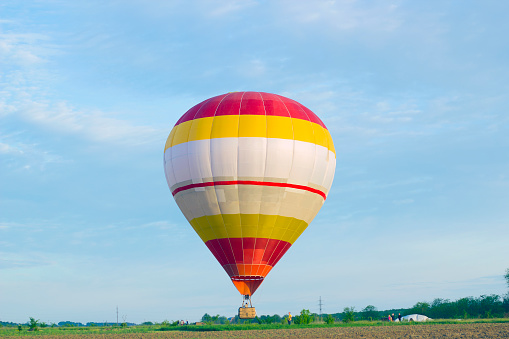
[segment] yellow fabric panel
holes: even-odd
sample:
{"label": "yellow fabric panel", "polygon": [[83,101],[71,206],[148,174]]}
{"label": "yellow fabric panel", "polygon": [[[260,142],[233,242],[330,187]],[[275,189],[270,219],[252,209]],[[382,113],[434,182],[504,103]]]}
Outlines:
{"label": "yellow fabric panel", "polygon": [[328,145],[329,140],[328,140],[326,132],[326,129],[325,129],[319,125],[314,123],[311,123],[311,126],[313,130],[315,141],[316,144],[321,145]]}
{"label": "yellow fabric panel", "polygon": [[[239,137],[239,115],[229,115],[225,116],[212,117],[213,120],[212,125],[212,131],[211,135],[206,137],[205,139],[212,138],[216,138]],[[202,119],[197,119],[201,125]]]}
{"label": "yellow fabric panel", "polygon": [[178,126],[175,126],[171,131],[167,139],[164,150],[165,151],[173,145],[173,142],[174,136],[177,130]]}
{"label": "yellow fabric panel", "polygon": [[207,139],[211,137],[212,126],[214,117],[208,117],[202,119],[192,120],[192,124],[189,133],[188,139],[191,140],[202,140]]}
{"label": "yellow fabric panel", "polygon": [[267,137],[267,120],[266,116],[252,115],[242,115],[239,122],[238,137]]}
{"label": "yellow fabric panel", "polygon": [[[267,116],[267,136],[272,137],[273,135],[277,135],[277,138],[284,139],[290,139],[290,140],[294,139],[294,136],[292,123],[292,119],[287,117],[279,116]],[[319,128],[323,128],[321,126],[317,125]]]}
{"label": "yellow fabric panel", "polygon": [[293,218],[274,215],[244,214],[227,214],[223,215],[205,216],[193,219],[190,223],[201,239],[205,242],[212,239],[231,238],[242,238],[246,237],[276,239],[285,241],[292,244],[308,226],[307,222]]}
{"label": "yellow fabric panel", "polygon": [[177,143],[181,143],[188,142],[189,140],[189,132],[193,122],[193,120],[191,120],[180,124],[176,126],[177,130],[176,130],[172,143],[172,147],[177,141]]}
{"label": "yellow fabric panel", "polygon": [[[317,125],[306,120],[298,119],[292,119],[293,128],[294,134],[294,139],[297,140],[312,143],[316,143],[312,124],[313,125]],[[327,147],[327,144],[321,145]],[[318,124],[317,126],[321,128]]]}
{"label": "yellow fabric panel", "polygon": [[261,137],[285,139],[296,140],[313,143],[327,148],[335,153],[333,142],[329,131],[317,124],[304,120],[278,116],[250,115],[224,115],[226,116],[208,117],[187,121],[175,126],[167,140],[165,147],[165,151],[170,147],[193,140],[202,140],[212,138],[245,137]]}
{"label": "yellow fabric panel", "polygon": [[325,129],[325,132],[327,136],[328,143],[325,145],[324,146],[326,147],[335,154],[336,154],[335,148],[334,145],[332,138],[332,137],[329,131]]}

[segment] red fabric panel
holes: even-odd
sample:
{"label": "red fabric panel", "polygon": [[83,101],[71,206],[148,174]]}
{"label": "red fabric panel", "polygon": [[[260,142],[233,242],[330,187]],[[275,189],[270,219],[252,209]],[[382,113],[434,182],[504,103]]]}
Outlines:
{"label": "red fabric panel", "polygon": [[265,115],[265,111],[263,102],[262,97],[259,92],[244,92],[244,96],[242,98],[240,114],[243,115]]}
{"label": "red fabric panel", "polygon": [[218,239],[216,246],[216,248],[220,247],[224,254],[226,263],[234,263],[235,261],[234,253],[233,252],[228,238],[224,238],[222,239]]}
{"label": "red fabric panel", "polygon": [[255,247],[256,238],[242,238],[243,242],[243,250],[244,256],[243,263],[246,264],[253,264],[253,258]]}
{"label": "red fabric panel", "polygon": [[258,264],[262,263],[263,256],[265,252],[267,244],[270,240],[266,238],[256,238],[256,246],[253,252],[253,264]]}
{"label": "red fabric panel", "polygon": [[269,265],[273,266],[276,265],[279,260],[283,257],[286,252],[291,246],[291,244],[287,242],[280,242],[279,245],[280,249],[279,250],[275,250],[274,254],[275,256],[270,259],[269,264]]}
{"label": "red fabric panel", "polygon": [[222,266],[239,264],[250,265],[267,265],[274,266],[292,245],[287,242],[274,239],[260,238],[224,238],[222,239],[213,239],[206,242],[207,247],[208,247]]}
{"label": "red fabric panel", "polygon": [[[279,241],[273,251],[273,255],[272,255],[267,263],[269,265],[273,267],[276,265],[279,260],[289,248],[292,245],[287,242],[283,241]],[[286,245],[291,245],[289,246]]]}
{"label": "red fabric panel", "polygon": [[[243,243],[242,238],[229,238],[235,261],[230,263],[244,263]],[[212,241],[214,240],[209,240]]]}
{"label": "red fabric panel", "polygon": [[196,105],[186,112],[178,121],[176,125],[190,120],[217,115],[238,115],[240,105],[240,114],[253,115],[269,115],[282,116],[295,118],[313,122],[325,128],[326,128],[322,121],[310,110],[301,104],[288,98],[274,94],[259,92],[235,92],[217,96],[204,101]]}
{"label": "red fabric panel", "polygon": [[235,92],[233,93],[229,93],[221,102],[217,109],[215,116],[230,115],[239,115],[240,109],[241,99],[243,95],[243,92]]}
{"label": "red fabric panel", "polygon": [[175,125],[176,126],[183,122],[191,120],[193,120],[195,116],[198,111],[209,99],[206,100],[194,106],[190,109],[179,119]]}
{"label": "red fabric panel", "polygon": [[267,116],[279,116],[290,117],[290,114],[287,109],[283,102],[281,101],[277,95],[268,93],[261,93],[263,99],[265,110]]}

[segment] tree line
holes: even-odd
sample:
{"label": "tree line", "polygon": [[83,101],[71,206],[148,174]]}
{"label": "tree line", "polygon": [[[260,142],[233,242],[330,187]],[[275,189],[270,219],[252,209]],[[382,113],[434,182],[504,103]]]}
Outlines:
{"label": "tree line", "polygon": [[[326,323],[342,322],[346,323],[361,320],[374,321],[383,319],[392,314],[396,315],[400,314],[403,316],[413,314],[421,314],[433,319],[463,319],[486,318],[498,318],[509,317],[509,293],[502,297],[496,294],[486,295],[482,295],[478,297],[466,297],[453,301],[446,299],[437,298],[430,302],[423,301],[416,303],[413,307],[409,308],[392,309],[379,311],[375,306],[369,305],[357,312],[354,307],[346,307],[342,312],[330,314],[320,314],[312,313],[304,308],[299,315],[293,316],[293,323],[298,324],[308,324],[315,321],[322,321]],[[202,322],[209,324],[233,324],[252,323],[264,324],[287,323],[288,314],[283,316],[277,315],[263,315],[250,320],[243,320],[236,316],[229,319],[221,315],[212,316],[205,314],[202,318]]]}

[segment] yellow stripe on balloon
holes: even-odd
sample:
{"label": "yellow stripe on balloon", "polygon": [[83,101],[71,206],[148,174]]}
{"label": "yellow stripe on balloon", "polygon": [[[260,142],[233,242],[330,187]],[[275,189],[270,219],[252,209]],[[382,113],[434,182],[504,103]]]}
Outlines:
{"label": "yellow stripe on balloon", "polygon": [[174,127],[171,132],[168,138],[165,146],[165,150],[173,146],[190,141],[217,138],[246,137],[261,137],[286,139],[302,141],[316,144],[327,148],[335,154],[335,151],[331,136],[328,130],[317,124],[305,120],[279,116],[249,115],[226,115],[224,116],[209,117],[186,121]]}
{"label": "yellow stripe on balloon", "polygon": [[221,215],[216,215],[199,217],[189,221],[193,228],[204,242],[214,239],[229,238],[264,238],[282,240],[293,244],[303,231],[307,228],[308,224],[301,220],[294,218],[274,215],[252,214],[225,214]]}

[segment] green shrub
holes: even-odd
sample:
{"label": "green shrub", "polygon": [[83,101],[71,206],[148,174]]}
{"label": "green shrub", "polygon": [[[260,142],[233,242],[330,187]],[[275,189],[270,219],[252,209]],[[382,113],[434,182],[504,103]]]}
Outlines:
{"label": "green shrub", "polygon": [[30,317],[29,327],[29,331],[37,331],[39,330],[38,326],[39,324],[39,320],[36,320],[32,317]]}
{"label": "green shrub", "polygon": [[345,323],[349,323],[355,321],[355,308],[353,307],[345,307],[343,313],[343,320],[341,320]]}
{"label": "green shrub", "polygon": [[295,316],[294,319],[294,323],[297,324],[307,324],[311,323],[314,319],[314,317],[310,312],[309,310],[303,309],[300,314],[299,316]]}
{"label": "green shrub", "polygon": [[334,319],[332,315],[328,314],[325,318],[324,320],[326,324],[332,324],[334,323]]}

